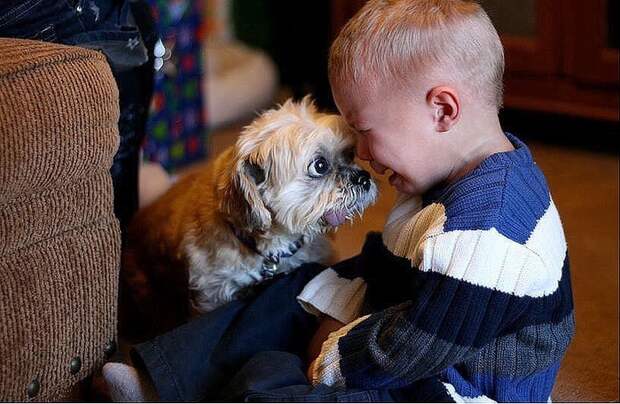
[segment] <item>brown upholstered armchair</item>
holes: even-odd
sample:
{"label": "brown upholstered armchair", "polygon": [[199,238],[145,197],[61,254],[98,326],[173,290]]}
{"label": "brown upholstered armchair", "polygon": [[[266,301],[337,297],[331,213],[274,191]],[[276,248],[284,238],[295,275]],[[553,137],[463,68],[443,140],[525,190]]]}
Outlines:
{"label": "brown upholstered armchair", "polygon": [[0,38],[0,401],[63,401],[78,397],[80,382],[100,367],[116,348],[117,284],[120,255],[120,232],[113,210],[113,192],[109,171],[118,143],[118,91],[104,55],[90,50],[34,41]]}

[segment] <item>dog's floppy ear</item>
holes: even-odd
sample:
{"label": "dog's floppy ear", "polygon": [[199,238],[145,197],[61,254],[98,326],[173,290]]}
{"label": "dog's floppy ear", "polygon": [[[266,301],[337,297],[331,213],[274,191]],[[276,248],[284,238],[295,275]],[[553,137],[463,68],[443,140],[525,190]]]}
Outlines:
{"label": "dog's floppy ear", "polygon": [[234,221],[235,225],[239,226],[244,230],[251,233],[256,232],[264,232],[270,228],[272,219],[271,214],[265,205],[259,191],[259,185],[263,183],[266,179],[264,170],[261,166],[246,159],[240,159],[233,163],[231,176],[227,179],[223,188],[224,193],[220,203],[222,211],[228,215]]}

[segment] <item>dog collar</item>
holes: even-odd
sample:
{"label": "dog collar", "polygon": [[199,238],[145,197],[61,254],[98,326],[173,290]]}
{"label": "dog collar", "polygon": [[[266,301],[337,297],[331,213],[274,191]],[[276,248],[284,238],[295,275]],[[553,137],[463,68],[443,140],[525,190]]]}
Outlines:
{"label": "dog collar", "polygon": [[304,244],[303,236],[288,245],[288,250],[279,250],[274,252],[270,252],[266,254],[257,249],[256,239],[248,234],[240,230],[231,223],[229,221],[229,226],[236,237],[246,248],[263,257],[263,261],[260,275],[266,278],[270,278],[274,276],[278,269],[278,266],[282,258],[288,258],[294,255]]}

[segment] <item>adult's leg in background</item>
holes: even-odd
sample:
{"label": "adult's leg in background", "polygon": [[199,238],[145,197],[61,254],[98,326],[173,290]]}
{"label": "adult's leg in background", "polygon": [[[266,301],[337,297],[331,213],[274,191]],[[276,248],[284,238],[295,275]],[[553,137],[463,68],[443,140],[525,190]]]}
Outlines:
{"label": "adult's leg in background", "polygon": [[113,182],[115,214],[120,221],[123,238],[128,224],[138,207],[138,168],[140,147],[144,138],[153,85],[153,48],[158,36],[149,6],[145,0],[119,1],[111,0],[13,0],[0,2],[0,36],[37,40],[84,47],[100,51],[106,55],[119,90],[120,117],[119,124],[119,147],[110,170]]}

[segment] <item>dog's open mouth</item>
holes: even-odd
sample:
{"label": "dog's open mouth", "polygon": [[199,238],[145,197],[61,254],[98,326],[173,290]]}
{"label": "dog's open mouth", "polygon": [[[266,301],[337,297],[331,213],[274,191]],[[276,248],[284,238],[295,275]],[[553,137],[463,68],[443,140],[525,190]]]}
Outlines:
{"label": "dog's open mouth", "polygon": [[352,215],[349,210],[343,209],[332,209],[334,210],[329,210],[323,215],[323,219],[330,225],[334,227],[340,226],[342,224],[346,221],[352,219]]}

